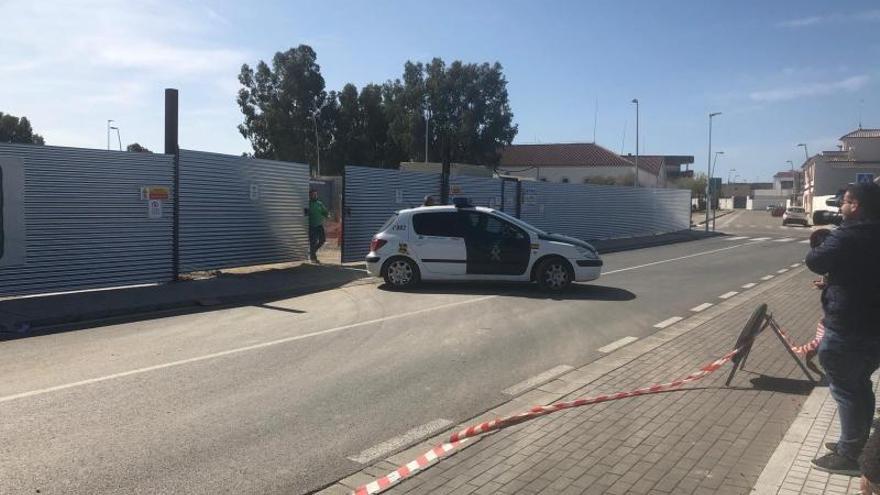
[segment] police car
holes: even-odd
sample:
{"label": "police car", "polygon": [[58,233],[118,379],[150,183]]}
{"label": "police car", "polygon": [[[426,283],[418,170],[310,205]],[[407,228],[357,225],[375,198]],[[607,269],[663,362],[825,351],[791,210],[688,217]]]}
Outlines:
{"label": "police car", "polygon": [[455,205],[421,207],[401,210],[388,219],[371,241],[370,251],[366,257],[366,266],[371,276],[382,277],[392,288],[408,288],[424,280],[535,281],[543,290],[560,291],[568,287],[573,281],[582,282],[594,280],[600,276],[602,261],[593,247],[584,241],[565,236],[547,233],[516,218],[491,208],[471,206],[458,198]]}

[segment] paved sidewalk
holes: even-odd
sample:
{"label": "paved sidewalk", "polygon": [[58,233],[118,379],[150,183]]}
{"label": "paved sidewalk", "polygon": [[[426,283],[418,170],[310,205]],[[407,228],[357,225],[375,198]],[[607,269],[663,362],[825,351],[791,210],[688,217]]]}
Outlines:
{"label": "paved sidewalk", "polygon": [[[738,372],[729,388],[724,385],[731,365],[682,390],[619,400],[556,413],[484,436],[469,446],[386,491],[392,494],[516,494],[747,494],[758,488],[758,482],[773,481],[763,474],[770,459],[783,458],[790,463],[784,479],[786,489],[795,486],[794,477],[803,475],[803,461],[809,462],[826,436],[833,438],[833,404],[822,398],[826,387],[813,387],[771,331],[765,331],[756,341],[744,370]],[[801,344],[811,340],[820,314],[819,293],[810,286],[812,275],[800,266],[570,373],[527,392],[511,402],[452,429],[527,410],[530,406],[618,392],[684,377],[729,351],[753,309],[765,301],[777,321]],[[449,431],[362,470],[322,491],[327,494],[345,493],[393,470],[449,438]],[[793,438],[790,430],[803,407],[821,406],[802,443],[807,452],[775,454],[783,442]],[[850,481],[826,476],[824,488],[812,492],[817,477],[807,472],[801,484],[804,493],[820,493],[829,487],[848,494]]]}

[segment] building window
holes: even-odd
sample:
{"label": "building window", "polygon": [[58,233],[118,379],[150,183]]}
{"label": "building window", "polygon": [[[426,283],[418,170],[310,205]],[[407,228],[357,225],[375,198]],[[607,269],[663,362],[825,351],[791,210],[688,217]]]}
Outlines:
{"label": "building window", "polygon": [[568,183],[570,182],[568,177],[562,177],[561,179],[561,183]]}

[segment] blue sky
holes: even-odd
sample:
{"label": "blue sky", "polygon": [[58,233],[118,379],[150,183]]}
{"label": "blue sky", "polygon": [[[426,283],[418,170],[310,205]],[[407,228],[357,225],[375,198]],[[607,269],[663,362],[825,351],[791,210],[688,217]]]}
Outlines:
{"label": "blue sky", "polygon": [[589,2],[475,1],[417,2],[391,1],[311,2],[85,1],[55,2],[0,0],[4,26],[0,36],[0,112],[27,116],[49,144],[96,148],[106,147],[106,119],[117,121],[124,145],[136,141],[156,151],[163,148],[163,88],[180,88],[182,147],[236,154],[251,149],[235,128],[242,121],[235,99],[240,64],[270,59],[275,52],[306,43],[315,48],[328,89],[340,89],[347,81],[359,86],[399,77],[405,60],[426,61],[433,57],[470,62],[501,62],[508,80],[511,105],[519,131],[515,143],[593,141],[595,109],[598,100],[597,143],[617,152],[635,152],[635,110],[630,99],[640,99],[640,146],[644,154],[694,154],[698,171],[706,169],[708,112],[722,112],[713,125],[713,150],[723,150],[715,176],[739,175],[741,180],[769,180],[775,172],[803,162],[803,150],[795,145],[807,142],[810,153],[835,148],[838,138],[858,126],[860,112],[864,127],[880,127],[880,3],[873,1],[593,1]]}

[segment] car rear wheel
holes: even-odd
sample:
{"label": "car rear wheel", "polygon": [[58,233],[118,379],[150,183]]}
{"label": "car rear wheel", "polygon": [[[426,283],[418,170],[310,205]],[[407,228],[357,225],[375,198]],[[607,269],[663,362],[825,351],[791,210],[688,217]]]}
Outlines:
{"label": "car rear wheel", "polygon": [[383,278],[387,284],[394,288],[399,289],[408,288],[418,284],[420,277],[417,265],[411,260],[404,257],[396,257],[387,261],[382,271]]}
{"label": "car rear wheel", "polygon": [[543,260],[539,265],[536,271],[536,279],[540,288],[547,291],[558,292],[568,288],[571,284],[574,278],[574,273],[572,267],[566,260],[556,257]]}

